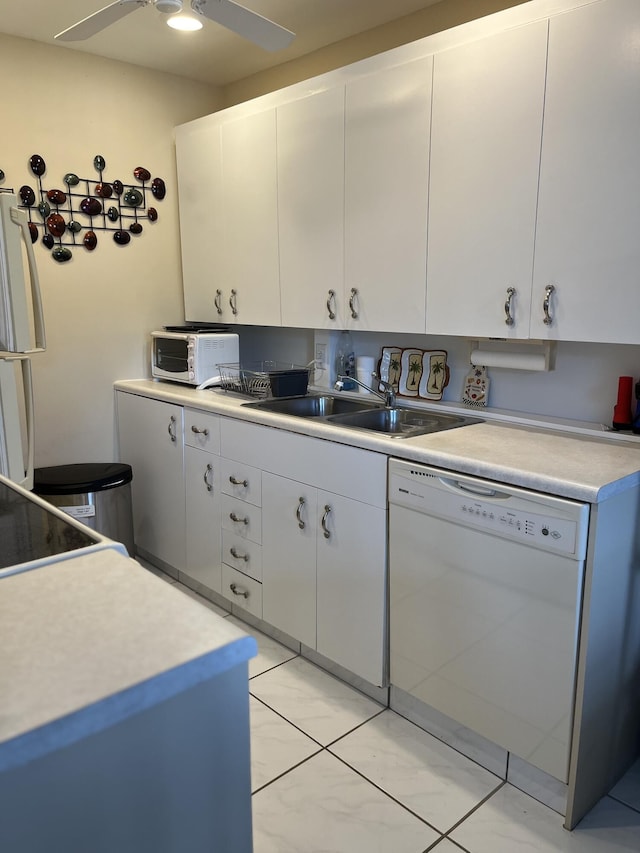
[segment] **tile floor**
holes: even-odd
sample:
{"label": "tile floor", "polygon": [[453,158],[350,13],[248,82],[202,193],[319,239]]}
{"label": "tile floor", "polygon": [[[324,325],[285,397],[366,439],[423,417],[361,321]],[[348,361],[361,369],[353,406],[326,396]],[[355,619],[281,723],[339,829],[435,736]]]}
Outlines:
{"label": "tile floor", "polygon": [[229,614],[174,580],[156,572],[194,599],[244,628],[258,639],[259,655],[250,662],[250,696],[254,840],[254,853],[421,853],[431,851],[443,853],[640,853],[640,761],[570,834],[562,828],[562,817],[402,718]]}

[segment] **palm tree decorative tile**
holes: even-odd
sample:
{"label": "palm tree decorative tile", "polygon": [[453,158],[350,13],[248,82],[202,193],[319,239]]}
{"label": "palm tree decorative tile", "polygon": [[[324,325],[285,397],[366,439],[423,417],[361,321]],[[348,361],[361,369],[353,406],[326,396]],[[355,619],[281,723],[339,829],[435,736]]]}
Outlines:
{"label": "palm tree decorative tile", "polygon": [[378,373],[380,378],[392,384],[397,393],[401,396],[434,400],[440,400],[449,380],[449,369],[447,363],[447,352],[443,350],[424,350],[416,348],[403,349],[384,346],[378,367]]}

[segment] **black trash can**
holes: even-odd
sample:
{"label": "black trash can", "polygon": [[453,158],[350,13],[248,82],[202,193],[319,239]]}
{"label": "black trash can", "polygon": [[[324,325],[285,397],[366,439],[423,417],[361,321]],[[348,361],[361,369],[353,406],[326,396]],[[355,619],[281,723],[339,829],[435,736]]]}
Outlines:
{"label": "black trash can", "polygon": [[134,557],[134,550],[131,493],[132,470],[130,465],[119,463],[79,463],[65,465],[35,468],[33,492],[101,534],[125,545],[130,556]]}

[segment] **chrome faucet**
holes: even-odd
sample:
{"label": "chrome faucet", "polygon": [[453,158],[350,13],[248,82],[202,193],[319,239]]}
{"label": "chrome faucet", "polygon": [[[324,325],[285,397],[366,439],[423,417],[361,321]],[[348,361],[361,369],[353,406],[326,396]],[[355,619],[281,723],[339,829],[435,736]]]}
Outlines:
{"label": "chrome faucet", "polygon": [[334,388],[339,391],[343,390],[345,381],[352,382],[372,393],[382,400],[387,408],[394,408],[396,404],[396,394],[392,384],[380,378],[376,373],[371,373],[372,377],[378,380],[379,384],[383,386],[383,391],[381,392],[370,386],[351,376],[342,375],[338,375]]}

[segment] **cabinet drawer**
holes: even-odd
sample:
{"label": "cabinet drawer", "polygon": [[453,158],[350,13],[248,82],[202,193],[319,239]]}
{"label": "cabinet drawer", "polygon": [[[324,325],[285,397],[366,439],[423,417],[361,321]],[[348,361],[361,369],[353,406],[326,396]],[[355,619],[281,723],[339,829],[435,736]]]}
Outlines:
{"label": "cabinet drawer", "polygon": [[256,581],[239,572],[224,563],[222,569],[222,595],[234,604],[251,613],[258,618],[262,619],[262,585]]}
{"label": "cabinet drawer", "polygon": [[207,450],[213,453],[220,454],[220,417],[211,413],[186,408],[184,414],[184,439],[185,445]]}
{"label": "cabinet drawer", "polygon": [[222,521],[222,528],[231,531],[242,540],[250,540],[258,544],[262,541],[262,509],[228,495],[222,495],[221,503]]}
{"label": "cabinet drawer", "polygon": [[261,506],[261,470],[228,459],[221,459],[221,492],[257,506]]}
{"label": "cabinet drawer", "polygon": [[262,546],[240,537],[231,531],[225,529],[222,534],[222,558],[225,563],[258,581],[262,581]]}

